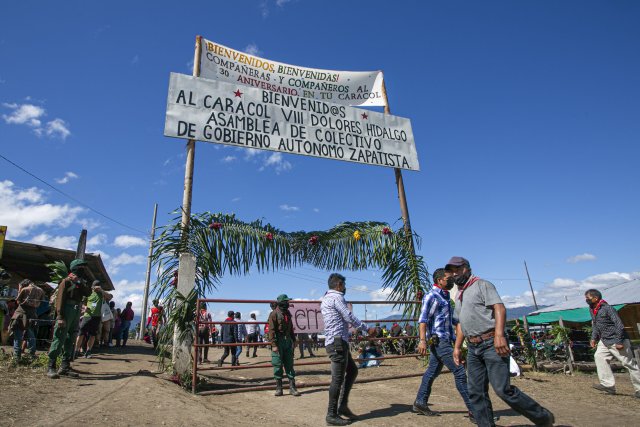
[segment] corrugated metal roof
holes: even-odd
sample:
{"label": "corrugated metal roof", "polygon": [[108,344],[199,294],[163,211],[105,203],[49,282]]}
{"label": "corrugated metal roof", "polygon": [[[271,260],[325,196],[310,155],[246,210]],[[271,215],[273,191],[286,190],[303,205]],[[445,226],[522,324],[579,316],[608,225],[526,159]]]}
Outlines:
{"label": "corrugated metal roof", "polygon": [[[602,294],[604,299],[611,305],[640,303],[640,279],[636,279],[631,281],[602,289],[598,289]],[[580,295],[559,304],[550,306],[531,313],[530,315],[541,313],[558,311],[563,310],[568,310],[586,307],[584,295]]]}

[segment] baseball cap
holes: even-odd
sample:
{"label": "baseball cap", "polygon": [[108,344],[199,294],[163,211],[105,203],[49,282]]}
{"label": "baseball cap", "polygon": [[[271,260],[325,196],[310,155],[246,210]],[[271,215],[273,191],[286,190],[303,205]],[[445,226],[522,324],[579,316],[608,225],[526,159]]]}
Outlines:
{"label": "baseball cap", "polygon": [[467,265],[469,266],[470,264],[468,260],[462,257],[457,256],[453,256],[455,257],[450,258],[449,262],[446,264],[445,269],[450,269],[450,267],[456,267],[460,266]]}

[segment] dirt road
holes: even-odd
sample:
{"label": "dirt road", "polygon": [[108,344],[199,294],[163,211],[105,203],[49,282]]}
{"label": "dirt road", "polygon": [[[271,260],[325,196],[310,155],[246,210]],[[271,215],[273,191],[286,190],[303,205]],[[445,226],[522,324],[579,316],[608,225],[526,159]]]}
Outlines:
{"label": "dirt road", "polygon": [[[276,399],[270,391],[251,392],[218,396],[193,396],[167,380],[167,376],[156,371],[153,353],[148,345],[134,342],[132,346],[124,350],[112,349],[88,359],[81,359],[74,365],[81,375],[80,379],[49,380],[40,369],[0,367],[0,408],[0,426],[126,426],[155,425],[180,426],[228,424],[238,426],[269,425],[292,426],[323,426],[327,400],[327,387],[303,388],[301,397],[284,396]],[[579,374],[573,377],[548,374],[527,374],[526,378],[516,379],[512,382],[556,414],[557,425],[588,426],[610,425],[629,426],[638,425],[640,400],[633,397],[633,390],[627,374],[616,375],[619,395],[607,396],[590,388],[596,376]],[[421,378],[411,378],[354,385],[350,407],[362,417],[355,425],[378,426],[471,425],[465,417],[466,411],[449,373],[443,373],[436,382],[430,401],[432,410],[442,412],[440,417],[429,418],[411,413],[411,406]],[[361,370],[359,378],[423,372],[422,362],[415,359],[399,359],[385,362],[384,366]],[[270,381],[270,371],[252,369],[232,372],[216,371],[212,378],[215,383],[260,383]],[[510,409],[493,394],[494,409],[500,418],[498,426],[532,425]],[[299,382],[304,383],[328,379],[328,365],[299,368]],[[257,359],[241,358],[241,363],[265,363],[268,359],[267,349],[261,349]]]}

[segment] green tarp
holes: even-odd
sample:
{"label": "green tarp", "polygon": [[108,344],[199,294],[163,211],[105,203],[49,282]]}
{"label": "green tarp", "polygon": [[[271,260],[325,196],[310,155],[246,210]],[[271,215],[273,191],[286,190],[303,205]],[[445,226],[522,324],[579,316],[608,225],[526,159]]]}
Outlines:
{"label": "green tarp", "polygon": [[[527,322],[530,324],[536,324],[557,323],[562,316],[563,321],[579,323],[590,322],[591,320],[591,315],[588,307],[575,309],[540,313],[536,315],[531,315],[527,316]],[[613,308],[618,312],[625,304],[613,305]]]}

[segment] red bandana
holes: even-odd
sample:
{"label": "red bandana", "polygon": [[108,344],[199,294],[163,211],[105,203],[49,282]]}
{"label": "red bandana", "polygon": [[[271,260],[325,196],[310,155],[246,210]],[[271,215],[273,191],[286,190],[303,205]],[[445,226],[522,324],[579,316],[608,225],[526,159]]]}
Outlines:
{"label": "red bandana", "polygon": [[479,278],[474,276],[474,277],[471,278],[460,291],[458,297],[458,298],[462,303],[463,298],[463,294],[465,290],[479,280]]}
{"label": "red bandana", "polygon": [[595,317],[600,308],[603,303],[606,303],[606,301],[602,299],[597,303],[597,304],[592,310],[592,312],[594,316]]}

